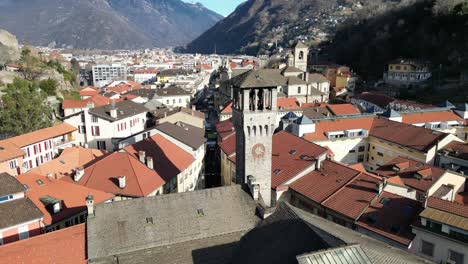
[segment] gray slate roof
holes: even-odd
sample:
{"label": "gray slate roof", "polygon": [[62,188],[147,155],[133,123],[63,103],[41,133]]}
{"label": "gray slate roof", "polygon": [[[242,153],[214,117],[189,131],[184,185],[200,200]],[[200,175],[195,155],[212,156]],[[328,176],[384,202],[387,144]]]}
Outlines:
{"label": "gray slate roof", "polygon": [[14,177],[7,173],[0,173],[0,197],[7,195],[26,191],[26,189],[22,183],[20,182]]}
{"label": "gray slate roof", "polygon": [[17,225],[37,219],[43,218],[43,215],[39,208],[37,208],[35,204],[28,198],[22,198],[6,202],[0,203],[0,212],[2,212],[2,216],[0,218],[0,229]]}
{"label": "gray slate roof", "polygon": [[194,150],[196,150],[202,146],[206,142],[204,129],[187,124],[182,122],[178,122],[178,124],[174,124],[167,122],[157,125],[156,129],[173,138],[189,146]]}
{"label": "gray slate roof", "polygon": [[159,97],[170,96],[182,96],[191,95],[191,92],[183,89],[183,88],[176,86],[171,86],[167,88],[158,89],[157,88],[156,93]]}
{"label": "gray slate roof", "polygon": [[[134,252],[136,257],[141,254],[136,251],[147,250],[155,254],[150,263],[175,263],[174,261],[168,262],[163,261],[168,258],[162,251],[175,247],[183,246],[176,255],[192,256],[194,250],[201,245],[196,246],[198,240],[211,240],[212,247],[219,246],[230,240],[237,241],[236,237],[217,240],[221,236],[226,236],[252,229],[259,222],[259,218],[255,215],[256,205],[249,195],[242,190],[237,184],[232,186],[225,187],[136,199],[97,205],[96,210],[96,216],[88,219],[87,226],[88,256],[92,263],[100,263],[99,259],[108,257],[119,256]],[[194,263],[193,257],[176,262],[178,263]],[[215,250],[212,254],[218,254]]]}
{"label": "gray slate roof", "polygon": [[309,84],[307,82],[303,80],[298,77],[294,76],[290,77],[287,77],[287,84],[290,85],[305,85]]}
{"label": "gray slate roof", "polygon": [[281,74],[280,70],[274,69],[261,69],[259,70],[250,70],[231,79],[230,81],[233,86],[243,88],[252,88],[271,87],[285,86],[287,79]]}
{"label": "gray slate roof", "polygon": [[138,90],[133,90],[128,92],[127,94],[130,94],[146,98],[151,99],[153,98],[156,92],[156,90],[154,89],[136,89]]}
{"label": "gray slate roof", "polygon": [[281,72],[282,74],[287,73],[297,73],[299,74],[304,72],[300,69],[296,67],[292,66],[286,66]]}
{"label": "gray slate roof", "polygon": [[120,120],[142,113],[148,112],[149,109],[142,105],[137,103],[130,100],[127,100],[115,103],[115,107],[117,108],[117,118],[112,118],[110,115],[110,111],[113,106],[111,105],[106,105],[90,109],[89,112],[90,114],[95,115],[101,118],[112,122]]}

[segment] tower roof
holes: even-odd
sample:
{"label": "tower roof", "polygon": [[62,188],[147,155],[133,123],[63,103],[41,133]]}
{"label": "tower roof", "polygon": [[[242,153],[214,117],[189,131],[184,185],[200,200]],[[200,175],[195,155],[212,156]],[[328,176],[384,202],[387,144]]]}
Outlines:
{"label": "tower roof", "polygon": [[294,120],[298,118],[298,117],[295,113],[291,112],[288,113],[281,118],[281,119],[286,120]]}
{"label": "tower roof", "polygon": [[301,49],[308,48],[306,49],[310,48],[303,43],[299,41],[297,43],[296,41],[296,45],[295,43],[293,47],[295,49]]}
{"label": "tower roof", "polygon": [[313,121],[309,118],[303,115],[304,116],[299,117],[296,121],[297,124],[304,125],[309,124],[313,124]]}
{"label": "tower roof", "polygon": [[269,87],[273,87],[282,86],[286,84],[286,77],[282,76],[280,71],[276,69],[262,69],[258,70],[250,70],[235,77],[231,79],[231,83],[235,86],[242,88],[254,88]]}

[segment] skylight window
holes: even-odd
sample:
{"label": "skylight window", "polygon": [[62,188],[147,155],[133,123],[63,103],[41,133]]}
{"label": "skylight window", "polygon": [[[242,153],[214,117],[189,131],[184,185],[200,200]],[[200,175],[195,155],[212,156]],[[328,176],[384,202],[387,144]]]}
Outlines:
{"label": "skylight window", "polygon": [[274,172],[274,174],[279,174],[283,171],[280,169],[275,169]]}
{"label": "skylight window", "polygon": [[45,183],[41,180],[39,179],[35,181],[37,182],[36,183],[39,185],[43,185]]}
{"label": "skylight window", "polygon": [[294,150],[290,150],[289,153],[290,154],[296,154],[297,152],[297,151],[293,149]]}

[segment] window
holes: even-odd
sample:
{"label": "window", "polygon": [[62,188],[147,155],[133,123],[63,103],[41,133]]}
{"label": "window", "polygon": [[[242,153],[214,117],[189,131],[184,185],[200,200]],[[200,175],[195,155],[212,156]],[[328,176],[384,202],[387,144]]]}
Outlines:
{"label": "window", "polygon": [[358,163],[363,162],[364,162],[364,154],[360,154],[358,157]]}
{"label": "window", "polygon": [[449,250],[449,260],[451,260],[455,262],[457,264],[463,264],[464,262],[464,254],[462,254],[452,250]]}
{"label": "window", "polygon": [[16,169],[18,165],[17,166],[17,161],[15,158],[13,161],[12,159],[9,163],[10,170],[11,169]]}
{"label": "window", "polygon": [[364,152],[365,150],[365,146],[359,146],[358,148],[358,152]]}
{"label": "window", "polygon": [[27,225],[22,226],[18,227],[19,240],[21,240],[29,238],[29,230]]}
{"label": "window", "polygon": [[86,127],[84,126],[79,126],[78,129],[80,134],[85,134],[86,132]]}
{"label": "window", "polygon": [[0,203],[13,199],[13,196],[11,195],[8,195],[0,197]]}
{"label": "window", "polygon": [[182,103],[182,99],[179,99],[179,103]]}
{"label": "window", "polygon": [[106,142],[104,141],[97,141],[97,148],[101,150],[106,150]]}
{"label": "window", "polygon": [[301,87],[299,86],[297,90],[297,93],[300,94],[301,92]]}
{"label": "window", "polygon": [[100,136],[100,131],[99,126],[93,126],[92,129],[92,135],[95,136]]}
{"label": "window", "polygon": [[91,118],[91,122],[94,123],[98,123],[98,118],[96,116],[92,116]]}
{"label": "window", "polygon": [[351,153],[355,153],[356,152],[355,149],[352,149],[348,152]]}
{"label": "window", "polygon": [[434,244],[423,240],[421,240],[421,253],[422,253],[427,256],[431,256],[432,258],[434,251]]}
{"label": "window", "polygon": [[385,155],[381,152],[377,152],[377,155],[383,157]]}

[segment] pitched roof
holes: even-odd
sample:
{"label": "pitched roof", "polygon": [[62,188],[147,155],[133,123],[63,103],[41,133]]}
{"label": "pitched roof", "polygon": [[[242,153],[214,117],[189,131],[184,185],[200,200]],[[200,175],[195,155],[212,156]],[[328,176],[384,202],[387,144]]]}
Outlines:
{"label": "pitched roof", "polygon": [[306,46],[303,42],[300,41],[296,42],[293,46],[293,48],[297,48],[301,49],[304,48],[308,48],[308,46]]}
{"label": "pitched roof", "polygon": [[5,202],[0,203],[0,212],[4,212],[0,220],[0,229],[2,229],[13,226],[32,221],[42,219],[43,215],[39,208],[28,198],[24,198],[16,199]]}
{"label": "pitched roof", "polygon": [[[162,178],[165,182],[169,181],[190,166],[194,160],[193,156],[167,139],[163,136],[157,133],[156,135],[132,145],[125,147],[124,150],[136,159],[138,159],[139,151],[145,151],[146,157],[152,157],[154,169],[153,173]],[[141,165],[145,165],[136,160]]]}
{"label": "pitched roof", "polygon": [[327,149],[298,137],[283,130],[273,135],[272,144],[272,178],[271,187],[274,189],[283,184],[311,166],[315,164],[319,156],[326,154]]}
{"label": "pitched roof", "polygon": [[[424,192],[428,191],[431,186],[445,173],[445,170],[438,167],[433,166],[411,159],[404,157],[397,157],[390,161],[386,164],[378,168],[375,173],[386,178],[391,179],[398,177],[395,183],[399,184],[400,180],[405,185],[420,191]],[[397,166],[400,164],[404,164],[404,166]],[[395,167],[398,167],[397,171],[395,171]]]}
{"label": "pitched roof", "polygon": [[315,170],[302,177],[291,184],[290,188],[315,202],[320,204],[323,202],[333,194],[344,186],[361,173],[346,166],[329,160],[324,160],[319,170]]}
{"label": "pitched roof", "polygon": [[[161,260],[162,256],[156,252],[164,252],[174,247],[180,247],[177,256],[188,256],[188,260],[182,259],[180,263],[194,263],[193,255],[197,249],[192,242],[202,243],[201,248],[205,248],[203,241],[209,241],[231,234],[249,230],[258,224],[259,218],[255,215],[256,205],[252,198],[237,185],[223,187],[150,197],[97,205],[95,217],[88,219],[88,256],[90,260],[105,257],[113,259],[113,256],[132,252],[136,256],[141,254],[138,250],[147,250],[157,256],[150,262],[167,263]],[[217,248],[216,253],[225,252],[215,245],[211,246]],[[204,251],[203,257],[207,257],[208,252]],[[170,257],[173,261],[174,254]]]}
{"label": "pitched roof", "polygon": [[317,73],[313,73],[309,74],[308,78],[308,82],[310,83],[323,82],[329,82],[329,81],[324,75]]}
{"label": "pitched roof", "polygon": [[[376,187],[380,180],[379,178],[363,173],[361,173],[342,188],[322,203],[322,205],[354,220],[358,219],[367,207],[378,194]],[[322,185],[322,182],[317,182],[316,185]]]}
{"label": "pitched roof", "polygon": [[373,264],[359,244],[355,244],[320,251],[312,253],[305,254],[297,257],[298,263],[301,264],[311,264],[309,263],[320,264],[338,263],[347,264]]}
{"label": "pitched roof", "polygon": [[191,95],[191,92],[182,88],[178,86],[171,86],[167,88],[158,89],[156,90],[156,94],[159,96],[184,96]]}
{"label": "pitched roof", "polygon": [[16,178],[7,173],[0,173],[0,197],[8,195],[23,192],[27,189],[16,179]]}
{"label": "pitched roof", "polygon": [[12,143],[21,148],[35,143],[50,139],[70,133],[75,131],[78,129],[73,126],[66,123],[61,124],[31,132],[14,137],[6,139],[8,141]]}
{"label": "pitched roof", "polygon": [[384,108],[389,104],[394,101],[395,101],[395,98],[383,94],[367,92],[362,92],[364,93],[354,95],[353,97],[357,99],[358,99],[372,103],[382,108]]}
{"label": "pitched roof", "polygon": [[242,88],[249,88],[256,87],[254,88],[263,87],[273,87],[282,86],[286,84],[286,78],[281,74],[279,70],[275,69],[262,69],[260,70],[251,70],[232,78],[230,81],[233,85]]}
{"label": "pitched roof", "polygon": [[22,149],[11,142],[7,140],[0,140],[0,162],[6,161],[19,157],[23,156],[25,153]]}
{"label": "pitched roof", "polygon": [[288,110],[299,109],[300,107],[298,102],[296,98],[294,97],[291,97],[287,98],[277,98],[277,105],[278,109]]}
{"label": "pitched roof", "polygon": [[106,151],[95,149],[91,149],[79,147],[70,147],[64,149],[60,156],[39,166],[34,168],[29,171],[31,173],[35,173],[47,176],[50,174],[55,178],[58,179],[65,176],[71,176],[76,168],[82,167],[86,167],[90,165],[99,159],[107,153]]}
{"label": "pitched roof", "polygon": [[160,131],[165,134],[185,144],[195,150],[199,149],[206,141],[205,136],[205,130],[201,128],[190,125],[182,122],[178,122],[174,124],[167,122],[157,125],[155,129]]}
{"label": "pitched roof", "polygon": [[221,139],[223,139],[235,133],[234,125],[231,118],[220,122],[215,125],[218,136]]}
{"label": "pitched roof", "polygon": [[[286,66],[283,70],[282,68],[281,74],[290,73],[302,73],[304,72],[300,69],[296,67],[292,66]],[[302,81],[301,84],[306,84],[306,82],[298,78],[298,79]],[[290,79],[288,76],[288,83]],[[294,83],[289,83],[292,84]]]}
{"label": "pitched roof", "polygon": [[[146,196],[163,185],[165,182],[154,170],[150,170],[146,165],[142,163],[133,156],[125,152],[114,152],[85,169],[85,173],[78,183],[89,188],[99,190],[117,195],[121,195],[133,197],[141,197]],[[122,176],[126,176],[126,186],[122,189],[119,188],[118,177]],[[70,182],[75,182],[71,177],[65,177],[61,179]]]}
{"label": "pitched roof", "polygon": [[79,93],[80,96],[91,96],[95,95],[99,93],[99,90],[96,88],[91,86],[87,86],[89,87],[86,87],[80,90]]}
{"label": "pitched roof", "polygon": [[330,111],[331,113],[336,116],[343,115],[351,115],[360,114],[360,112],[354,105],[350,104],[329,104],[326,106]]}
{"label": "pitched roof", "polygon": [[425,152],[429,150],[437,144],[437,142],[441,140],[447,136],[447,134],[431,130],[389,120],[382,118],[377,118],[373,123],[369,134],[372,136],[416,150],[418,151]]}
{"label": "pitched roof", "polygon": [[448,151],[449,155],[455,157],[465,160],[468,160],[468,143],[466,143],[455,141],[453,141],[451,142],[442,148],[442,150]]}
{"label": "pitched roof", "polygon": [[[368,208],[362,215],[357,224],[362,227],[399,243],[408,246],[414,238],[414,234],[412,232],[411,225],[416,221],[419,214],[422,210],[422,206],[420,202],[383,191],[378,199],[374,200]],[[394,216],[398,214],[398,218]]]}
{"label": "pitched roof", "polygon": [[115,118],[111,117],[110,111],[114,106],[110,105],[106,105],[90,109],[89,112],[91,114],[112,122],[120,120],[150,111],[146,107],[130,100],[126,100],[119,102],[115,103],[115,107],[117,110],[117,117]]}
{"label": "pitched roof", "polygon": [[316,127],[315,129],[315,133],[310,133],[304,134],[304,138],[311,141],[318,140],[327,140],[328,138],[325,133],[327,132],[348,130],[353,129],[365,129],[370,130],[374,121],[375,117],[372,116],[370,117],[341,118],[333,119],[315,120]]}
{"label": "pitched roof", "polygon": [[17,176],[16,179],[22,183],[27,188],[32,188],[34,187],[43,185],[52,182],[52,179],[45,176],[34,173],[28,172],[29,173],[24,173]]}
{"label": "pitched roof", "polygon": [[[113,198],[113,194],[108,193],[76,184],[64,181],[56,181],[39,186],[30,186],[26,194],[28,198],[32,200],[35,205],[41,210],[44,216],[43,222],[47,225],[53,224],[84,211],[86,211],[86,205],[85,198],[89,195],[93,195],[95,204],[107,201]],[[42,201],[44,197],[50,197],[58,201],[61,201],[62,208],[60,212],[54,214],[46,204]]]}
{"label": "pitched roof", "polygon": [[67,228],[47,233],[41,235],[7,244],[0,247],[0,255],[2,255],[2,262],[7,263],[27,263],[44,264],[57,263],[80,264],[86,264],[86,232],[85,223]]}
{"label": "pitched roof", "polygon": [[236,137],[234,136],[232,136],[225,139],[218,143],[219,148],[225,153],[228,157],[236,153]]}
{"label": "pitched roof", "polygon": [[442,211],[460,216],[466,218],[468,218],[468,206],[460,203],[452,202],[433,197],[429,197],[427,201],[427,207],[433,208]]}
{"label": "pitched roof", "polygon": [[464,119],[453,112],[451,111],[441,111],[437,112],[431,111],[432,112],[427,112],[407,113],[402,115],[402,122],[404,123],[411,124],[426,123],[433,122],[456,121],[464,122]]}
{"label": "pitched roof", "polygon": [[89,100],[70,100],[66,99],[62,101],[62,109],[68,109],[83,108],[87,107]]}

